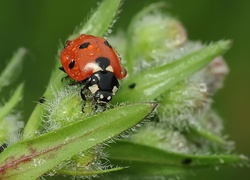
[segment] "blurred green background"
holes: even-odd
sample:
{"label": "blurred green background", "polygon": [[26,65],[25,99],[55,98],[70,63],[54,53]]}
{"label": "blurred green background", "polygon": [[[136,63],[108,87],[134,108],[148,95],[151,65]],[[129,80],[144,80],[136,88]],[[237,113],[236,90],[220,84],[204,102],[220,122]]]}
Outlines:
{"label": "blurred green background", "polygon": [[[230,138],[236,142],[237,152],[250,156],[250,120],[249,116],[250,108],[250,61],[249,57],[250,49],[250,1],[246,0],[177,0],[165,0],[169,6],[168,11],[179,19],[183,23],[187,30],[191,40],[200,40],[205,43],[222,39],[232,39],[234,42],[233,47],[226,53],[225,57],[231,70],[229,75],[226,80],[224,88],[217,93],[214,99],[214,106],[225,121],[226,132],[230,134]],[[25,121],[32,111],[37,101],[44,91],[52,70],[54,66],[59,42],[64,42],[66,38],[73,30],[89,13],[97,4],[98,0],[71,0],[73,1],[49,0],[38,1],[30,0],[1,0],[0,9],[0,39],[1,43],[0,56],[0,71],[4,68],[12,54],[18,47],[23,46],[29,49],[29,54],[25,63],[23,74],[19,77],[18,81],[25,80],[26,84],[24,101],[21,106]],[[245,167],[241,168],[227,167],[219,169],[219,171],[214,168],[204,170],[200,170],[195,174],[188,177],[187,179],[200,179],[207,180],[212,179],[216,180],[225,179],[250,179],[250,169]],[[114,27],[114,31],[120,28],[126,28],[132,16],[139,10],[151,2],[156,2],[151,0],[138,1],[126,0],[119,16],[119,20]],[[13,85],[5,90],[5,97],[0,98],[7,100],[10,95],[10,91],[16,87]]]}

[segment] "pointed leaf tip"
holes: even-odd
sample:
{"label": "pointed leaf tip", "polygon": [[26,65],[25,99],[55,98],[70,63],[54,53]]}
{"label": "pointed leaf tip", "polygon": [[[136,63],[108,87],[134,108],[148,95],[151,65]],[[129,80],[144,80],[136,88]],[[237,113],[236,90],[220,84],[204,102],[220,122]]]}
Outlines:
{"label": "pointed leaf tip", "polygon": [[211,43],[207,46],[201,49],[184,56],[177,60],[171,63],[167,64],[160,64],[159,66],[149,69],[147,69],[133,76],[128,77],[128,78],[124,83],[114,99],[115,102],[134,101],[146,100],[150,101],[155,99],[165,92],[177,83],[184,80],[207,65],[211,61],[216,57],[223,54],[227,50],[230,48],[231,42],[230,40],[222,40],[214,43]]}

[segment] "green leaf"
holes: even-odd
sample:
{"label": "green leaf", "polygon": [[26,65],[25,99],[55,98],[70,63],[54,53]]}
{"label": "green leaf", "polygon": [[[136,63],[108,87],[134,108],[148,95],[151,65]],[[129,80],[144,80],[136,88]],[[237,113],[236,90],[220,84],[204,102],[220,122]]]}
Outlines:
{"label": "green leaf", "polygon": [[8,114],[9,114],[18,103],[19,102],[21,101],[23,96],[23,91],[24,85],[25,84],[21,83],[14,92],[9,101],[5,103],[3,107],[1,107],[0,112],[0,121]]}
{"label": "green leaf", "polygon": [[180,154],[176,153],[162,150],[157,148],[139,144],[127,141],[119,141],[106,149],[109,153],[109,158],[112,163],[116,163],[125,166],[130,166],[126,169],[116,173],[123,174],[133,174],[133,176],[139,175],[142,176],[158,176],[180,175],[184,173],[188,173],[192,170],[194,170],[198,167],[204,167],[224,165],[233,163],[238,164],[246,163],[248,159],[245,156],[237,155],[219,154],[221,155],[202,155]]}
{"label": "green leaf", "polygon": [[107,169],[103,170],[95,171],[90,171],[80,172],[65,170],[61,170],[57,171],[57,174],[59,174],[66,175],[64,174],[75,176],[83,176],[96,174],[95,175],[99,174],[108,173],[109,173],[122,170],[125,168],[121,167],[118,167],[116,168]]}
{"label": "green leaf", "polygon": [[208,63],[216,57],[222,54],[230,47],[231,41],[227,40],[228,41],[218,41],[217,43],[213,43],[197,51],[187,55],[178,60],[168,64],[150,69],[143,71],[140,73],[133,76],[128,77],[128,79],[123,83],[121,90],[117,94],[113,100],[119,102],[126,101],[139,101],[143,100],[144,101],[153,100],[160,96],[164,92],[180,81],[185,79],[207,65]]}
{"label": "green leaf", "polygon": [[0,93],[2,89],[2,88],[11,84],[21,72],[22,68],[22,64],[24,59],[25,54],[26,56],[27,50],[24,48],[19,48],[15,54],[14,52],[14,54],[7,66],[0,75]]}
{"label": "green leaf", "polygon": [[85,25],[77,29],[76,33],[70,36],[69,39],[73,39],[77,37],[81,34],[91,34],[97,36],[103,36],[108,29],[109,29],[113,22],[115,18],[118,13],[119,9],[121,5],[122,0],[103,0],[98,6],[98,7],[91,16],[84,24]]}
{"label": "green leaf", "polygon": [[[68,39],[73,39],[74,37],[79,35],[83,33],[88,34],[92,34],[98,36],[103,36],[103,35],[107,30],[114,19],[118,11],[122,1],[120,0],[112,1],[114,0],[105,0],[100,3],[98,7],[92,15],[86,22],[86,23],[81,25],[75,33],[71,35]],[[39,127],[41,123],[41,119],[40,117],[42,114],[43,108],[39,103],[35,108],[30,117],[24,130],[23,137],[25,139],[29,138],[35,135],[35,133]],[[59,58],[57,58],[57,62],[54,70],[50,79],[49,84],[54,86],[58,88],[63,86],[64,85],[61,81],[62,78],[66,76],[66,74],[57,69],[61,66],[61,64]],[[46,99],[50,99],[53,98],[53,94],[52,89],[49,85],[48,87],[43,95]]]}
{"label": "green leaf", "polygon": [[118,107],[98,114],[69,125],[55,131],[30,139],[17,143],[4,150],[0,157],[0,179],[35,179],[47,172],[63,161],[78,153],[86,150],[112,138],[132,127],[143,119],[155,109],[156,105],[151,103],[146,103],[142,104],[134,104]]}
{"label": "green leaf", "polygon": [[207,129],[206,129],[199,127],[193,126],[188,127],[190,128],[190,132],[193,133],[194,136],[201,137],[206,139],[218,145],[223,147],[225,149],[232,149],[232,145],[233,146],[231,142],[227,142],[221,135],[216,134],[212,132]]}

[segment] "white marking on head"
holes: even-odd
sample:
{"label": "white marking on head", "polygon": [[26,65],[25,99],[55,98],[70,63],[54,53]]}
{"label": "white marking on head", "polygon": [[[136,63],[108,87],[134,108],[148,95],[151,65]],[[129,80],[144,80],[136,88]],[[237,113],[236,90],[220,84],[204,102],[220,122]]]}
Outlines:
{"label": "white marking on head", "polygon": [[115,94],[118,90],[117,86],[114,86],[112,90],[112,95],[116,95]]}
{"label": "white marking on head", "polygon": [[94,73],[99,71],[102,70],[98,65],[99,64],[93,63],[87,63],[83,70],[84,71],[89,71],[87,72],[92,71]]}
{"label": "white marking on head", "polygon": [[111,96],[108,96],[107,99],[109,102],[111,100]]}
{"label": "white marking on head", "polygon": [[93,94],[99,90],[98,85],[96,84],[93,85],[88,87],[88,88],[91,92]]}
{"label": "white marking on head", "polygon": [[107,71],[114,72],[114,71],[113,67],[109,65],[106,69]]}
{"label": "white marking on head", "polygon": [[100,95],[100,99],[103,99],[104,97],[101,93]]}
{"label": "white marking on head", "polygon": [[100,75],[98,74],[93,75],[96,77],[97,77],[98,80],[100,80]]}

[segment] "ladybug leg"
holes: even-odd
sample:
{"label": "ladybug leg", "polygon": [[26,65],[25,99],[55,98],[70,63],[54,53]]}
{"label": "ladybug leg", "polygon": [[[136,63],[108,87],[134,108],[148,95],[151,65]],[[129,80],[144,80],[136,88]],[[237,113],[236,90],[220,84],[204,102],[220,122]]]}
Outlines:
{"label": "ladybug leg", "polygon": [[80,94],[83,101],[82,110],[83,114],[84,113],[84,109],[86,104],[86,97],[84,93],[84,92],[86,89],[86,85],[81,89]]}
{"label": "ladybug leg", "polygon": [[94,105],[93,109],[96,111],[98,107],[97,103],[94,103]]}
{"label": "ladybug leg", "polygon": [[98,106],[99,107],[100,107],[102,111],[106,111],[107,109],[107,103],[104,104],[100,104],[96,103],[95,107],[97,111]]}
{"label": "ladybug leg", "polygon": [[[68,75],[64,77],[61,79],[61,83],[62,82],[70,77]],[[66,73],[65,69],[61,66],[60,68],[59,66],[59,70],[64,71],[62,72]]]}
{"label": "ladybug leg", "polygon": [[66,73],[65,69],[61,66],[60,68],[59,66],[59,70],[60,70]]}
{"label": "ladybug leg", "polygon": [[108,108],[108,104],[106,103],[97,103],[94,99],[93,102],[93,108],[96,112],[97,110],[100,111],[106,111]]}
{"label": "ladybug leg", "polygon": [[62,83],[65,79],[66,80],[70,77],[68,76],[66,76],[62,78],[61,81]]}
{"label": "ladybug leg", "polygon": [[86,104],[86,97],[84,93],[85,89],[85,87],[83,87],[80,92],[81,97],[83,101],[82,110],[83,114],[84,113],[84,109]]}
{"label": "ladybug leg", "polygon": [[62,78],[61,81],[62,83],[64,80],[68,80],[68,78],[70,82],[66,85],[73,86],[79,84],[77,81],[73,81],[69,76],[66,76]]}
{"label": "ladybug leg", "polygon": [[0,153],[2,153],[3,152],[6,147],[7,149],[7,144],[5,143],[1,145],[0,146]]}
{"label": "ladybug leg", "polygon": [[86,99],[85,92],[87,88],[88,90],[88,86],[89,87],[91,82],[91,78],[88,78],[88,79],[81,82],[81,83],[85,85],[81,88],[80,94],[83,101],[82,110],[83,114],[84,112],[84,108],[86,104]]}

